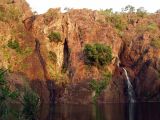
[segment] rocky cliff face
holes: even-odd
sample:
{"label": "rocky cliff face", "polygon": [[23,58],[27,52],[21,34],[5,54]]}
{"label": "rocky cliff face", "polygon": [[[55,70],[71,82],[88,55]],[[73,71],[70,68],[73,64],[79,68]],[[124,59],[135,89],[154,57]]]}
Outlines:
{"label": "rocky cliff face", "polygon": [[[35,91],[37,91],[41,98],[45,102],[54,101],[64,103],[88,103],[92,102],[93,92],[90,88],[89,84],[91,79],[101,80],[103,74],[106,70],[112,73],[112,77],[106,89],[101,94],[98,99],[99,102],[127,102],[126,85],[126,80],[123,69],[124,66],[127,70],[135,91],[137,100],[144,101],[159,101],[159,90],[160,84],[159,79],[159,58],[160,50],[159,21],[159,14],[148,15],[144,17],[139,16],[134,13],[132,14],[125,14],[109,16],[98,11],[93,11],[85,9],[81,10],[70,10],[65,13],[61,13],[59,9],[50,9],[47,13],[40,15],[33,15],[25,1],[16,0],[8,3],[8,2],[4,0],[4,2],[0,7],[0,43],[0,66],[15,74],[20,74],[26,77],[30,80],[30,84]],[[83,49],[86,44],[92,44],[95,43],[100,43],[112,47],[113,57],[111,64],[107,65],[102,69],[100,69],[94,66],[85,65]],[[53,32],[60,33],[60,41],[57,42],[51,41],[48,36]],[[13,44],[16,40],[18,47],[12,47],[8,44],[11,40]],[[5,10],[12,10],[6,14],[4,14]],[[120,67],[116,66],[120,61]]]}

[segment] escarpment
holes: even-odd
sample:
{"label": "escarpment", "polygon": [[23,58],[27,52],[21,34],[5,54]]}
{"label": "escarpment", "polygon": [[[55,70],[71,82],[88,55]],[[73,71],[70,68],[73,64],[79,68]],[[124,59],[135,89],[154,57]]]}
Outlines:
{"label": "escarpment", "polygon": [[[70,10],[62,14],[59,9],[50,9],[46,14],[36,15],[33,14],[25,1],[14,0],[16,1],[9,4],[4,0],[2,5],[0,7],[0,11],[2,14],[0,17],[0,67],[8,70],[12,73],[19,75],[20,74],[28,78],[31,86],[40,96],[43,102],[70,103],[83,104],[92,102],[95,92],[90,85],[92,80],[102,81],[103,75],[109,72],[112,76],[109,80],[106,87],[102,91],[97,98],[98,102],[127,102],[128,100],[126,78],[123,68],[125,68],[127,72],[134,90],[137,101],[159,101],[160,85],[159,71],[160,39],[159,20],[160,14],[149,14],[142,17],[135,13],[114,13],[108,14],[103,11],[95,11],[84,9]],[[110,46],[112,53],[112,59],[110,63],[100,66],[93,64],[87,64],[84,49],[86,45],[100,45]],[[8,12],[5,15],[4,12],[11,9],[14,13],[13,17],[12,13]]]}

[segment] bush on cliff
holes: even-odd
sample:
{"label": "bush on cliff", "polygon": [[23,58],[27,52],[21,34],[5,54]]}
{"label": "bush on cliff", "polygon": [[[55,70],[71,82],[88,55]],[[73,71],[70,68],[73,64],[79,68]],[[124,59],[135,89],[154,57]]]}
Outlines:
{"label": "bush on cliff", "polygon": [[12,91],[10,90],[7,82],[4,77],[4,75],[6,71],[5,71],[2,69],[0,69],[0,119],[6,120],[8,117],[10,113],[12,113],[13,110],[12,109],[10,106],[10,102],[12,102],[16,100],[17,100],[18,96],[18,92],[16,91]]}
{"label": "bush on cliff", "polygon": [[84,48],[85,62],[86,64],[98,66],[102,66],[110,64],[112,60],[112,50],[110,46],[107,46],[103,44],[101,44],[95,43],[97,44],[89,45],[91,44],[86,44]]}
{"label": "bush on cliff", "polygon": [[112,15],[111,20],[111,22],[115,28],[119,31],[122,31],[126,28],[127,24],[127,23],[123,17],[123,15],[117,13],[117,14]]}
{"label": "bush on cliff", "polygon": [[157,39],[153,39],[150,44],[151,44],[152,47],[159,49],[160,47],[160,38],[155,38]]}
{"label": "bush on cliff", "polygon": [[20,46],[18,41],[16,40],[9,40],[7,46],[12,49],[16,50],[16,52],[20,52]]}
{"label": "bush on cliff", "polygon": [[8,6],[10,7],[0,6],[0,21],[7,22],[9,22],[13,20],[14,21],[20,22],[19,21],[21,20],[22,14],[21,10],[15,6],[13,5]]}
{"label": "bush on cliff", "polygon": [[34,92],[30,90],[28,91],[26,91],[23,97],[23,112],[22,112],[24,116],[27,120],[35,120],[37,118],[37,114],[39,107],[40,103],[40,99],[38,95]]}
{"label": "bush on cliff", "polygon": [[143,18],[147,15],[147,11],[143,8],[145,7],[142,7],[138,8],[136,13],[137,15],[138,16]]}
{"label": "bush on cliff", "polygon": [[[9,120],[10,117],[14,119],[19,120],[25,118],[27,120],[35,120],[36,118],[37,112],[40,104],[40,100],[38,95],[34,92],[32,90],[28,90],[27,88],[26,92],[23,93],[23,91],[18,91],[18,89],[13,91],[14,90],[10,90],[9,82],[6,80],[4,74],[5,76],[6,71],[2,69],[0,69],[0,119],[5,120]],[[10,106],[14,103],[18,103],[22,105],[23,107],[23,109],[19,108],[20,107],[14,108],[16,107]]]}
{"label": "bush on cliff", "polygon": [[55,52],[49,51],[49,57],[48,55],[49,58],[54,64],[57,63],[57,56]]}
{"label": "bush on cliff", "polygon": [[95,80],[91,80],[89,85],[90,85],[91,90],[94,92],[93,100],[94,104],[97,100],[97,99],[101,93],[107,86],[109,82],[109,80],[110,80],[112,76],[110,72],[105,72],[103,75],[103,76],[102,80],[99,81]]}
{"label": "bush on cliff", "polygon": [[60,42],[61,42],[61,34],[58,32],[51,32],[48,36],[48,37],[51,43],[52,41],[57,43]]}
{"label": "bush on cliff", "polygon": [[147,25],[147,31],[152,32],[153,31],[154,33],[157,29],[158,31],[158,25],[154,22],[150,23]]}

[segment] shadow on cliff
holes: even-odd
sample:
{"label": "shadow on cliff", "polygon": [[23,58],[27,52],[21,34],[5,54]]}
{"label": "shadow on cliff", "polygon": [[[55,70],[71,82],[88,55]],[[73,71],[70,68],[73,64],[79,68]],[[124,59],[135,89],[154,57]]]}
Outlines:
{"label": "shadow on cliff", "polygon": [[34,91],[40,96],[41,101],[42,105],[43,103],[48,104],[53,104],[55,103],[56,93],[55,86],[53,80],[45,80],[47,81],[43,80],[32,80],[30,83],[31,86]]}

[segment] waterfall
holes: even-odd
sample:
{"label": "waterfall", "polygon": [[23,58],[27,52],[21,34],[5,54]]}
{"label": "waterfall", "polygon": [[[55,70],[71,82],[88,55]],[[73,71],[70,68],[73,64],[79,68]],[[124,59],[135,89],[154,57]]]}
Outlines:
{"label": "waterfall", "polygon": [[127,81],[128,94],[129,100],[130,103],[134,103],[135,101],[135,95],[132,84],[131,83],[127,72],[125,68],[122,69],[124,70]]}
{"label": "waterfall", "polygon": [[116,64],[119,69],[120,66],[120,60],[118,56],[117,56],[115,60]]}

